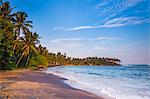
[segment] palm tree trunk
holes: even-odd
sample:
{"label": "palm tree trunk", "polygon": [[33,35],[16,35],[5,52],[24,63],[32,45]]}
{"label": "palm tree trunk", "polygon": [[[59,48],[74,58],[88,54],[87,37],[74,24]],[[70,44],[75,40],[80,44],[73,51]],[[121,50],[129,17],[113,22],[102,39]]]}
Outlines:
{"label": "palm tree trunk", "polygon": [[27,68],[29,60],[30,56],[30,53],[27,58],[26,65]]}
{"label": "palm tree trunk", "polygon": [[19,64],[24,55],[23,53],[22,55],[19,59],[16,64],[16,66],[17,68]]}
{"label": "palm tree trunk", "polygon": [[55,65],[57,65],[57,56],[55,56]]}

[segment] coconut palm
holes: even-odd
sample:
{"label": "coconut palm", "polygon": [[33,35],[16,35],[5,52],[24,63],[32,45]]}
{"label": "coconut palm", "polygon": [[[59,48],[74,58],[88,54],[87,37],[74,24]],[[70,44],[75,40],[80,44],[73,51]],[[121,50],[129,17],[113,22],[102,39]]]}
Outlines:
{"label": "coconut palm", "polygon": [[4,2],[1,1],[3,0],[0,0],[1,5],[0,8],[0,17],[3,17],[5,19],[12,19],[10,17],[12,16],[10,14],[13,9],[13,8],[10,7],[10,3],[8,1]]}
{"label": "coconut palm", "polygon": [[19,36],[22,29],[23,34],[24,33],[25,33],[29,32],[29,28],[33,28],[32,27],[31,23],[32,25],[32,21],[28,21],[26,20],[28,16],[25,12],[17,12],[15,15],[14,19],[13,20],[14,25],[15,23],[17,33],[18,33]]}
{"label": "coconut palm", "polygon": [[15,32],[14,30],[15,34],[15,41],[13,47],[13,51],[15,51],[15,49],[16,49],[19,38],[21,31],[24,33],[25,33],[29,32],[29,28],[33,28],[32,27],[31,23],[32,25],[32,21],[26,21],[27,16],[28,17],[26,13],[24,12],[17,12],[15,15],[15,16],[12,21],[13,21],[13,22],[15,26]]}
{"label": "coconut palm", "polygon": [[24,36],[22,41],[23,45],[22,52],[21,56],[17,62],[16,66],[18,66],[23,57],[27,57],[26,66],[27,67],[31,52],[36,52],[37,54],[37,51],[35,45],[39,43],[38,37],[39,38],[38,34],[35,32],[36,33],[29,32],[24,34],[26,35]]}

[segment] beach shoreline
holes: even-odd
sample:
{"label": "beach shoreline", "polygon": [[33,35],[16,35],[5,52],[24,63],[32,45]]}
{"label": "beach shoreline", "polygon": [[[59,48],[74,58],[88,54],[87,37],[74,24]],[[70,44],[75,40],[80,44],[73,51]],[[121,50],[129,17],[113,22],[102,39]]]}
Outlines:
{"label": "beach shoreline", "polygon": [[100,97],[89,92],[73,88],[70,86],[64,83],[64,81],[65,79],[55,75],[49,74],[44,73],[40,71],[34,71],[25,70],[21,71],[4,72],[0,72],[0,98],[22,98],[29,99],[33,98],[44,99],[105,99],[102,97]]}

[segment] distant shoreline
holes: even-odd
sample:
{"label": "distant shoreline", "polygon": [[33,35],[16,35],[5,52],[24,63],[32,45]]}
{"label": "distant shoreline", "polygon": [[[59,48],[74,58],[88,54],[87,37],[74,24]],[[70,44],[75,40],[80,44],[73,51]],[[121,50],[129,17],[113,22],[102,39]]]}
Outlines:
{"label": "distant shoreline", "polygon": [[51,67],[64,66],[123,66],[120,64],[116,64],[118,65],[50,65],[47,67]]}

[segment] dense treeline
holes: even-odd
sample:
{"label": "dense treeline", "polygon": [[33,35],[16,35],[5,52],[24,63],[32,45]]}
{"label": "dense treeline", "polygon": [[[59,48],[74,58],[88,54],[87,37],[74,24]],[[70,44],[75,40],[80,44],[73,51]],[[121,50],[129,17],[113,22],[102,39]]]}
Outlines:
{"label": "dense treeline", "polygon": [[54,53],[49,53],[46,47],[42,47],[40,44],[39,37],[38,33],[31,31],[32,25],[32,21],[28,20],[27,21],[28,15],[24,12],[20,11],[16,12],[13,11],[14,8],[11,7],[9,2],[7,1],[4,2],[0,0],[0,70],[14,69],[19,68],[29,68],[36,69],[40,64],[40,66],[57,65],[117,65],[121,62],[120,61],[119,59],[111,58],[103,58],[91,57],[80,59],[81,58],[76,58],[66,57],[66,54],[62,55],[60,52],[56,54]]}
{"label": "dense treeline", "polygon": [[65,52],[64,55],[59,52],[57,54],[53,53],[49,53],[48,50],[44,50],[43,49],[47,49],[44,47],[45,48],[40,47],[38,48],[43,48],[40,50],[43,50],[43,51],[41,54],[45,56],[47,58],[48,62],[48,63],[50,66],[57,65],[71,65],[69,66],[74,65],[119,65],[119,63],[122,62],[118,59],[114,58],[101,58],[95,57],[79,58],[75,58],[67,57]]}

